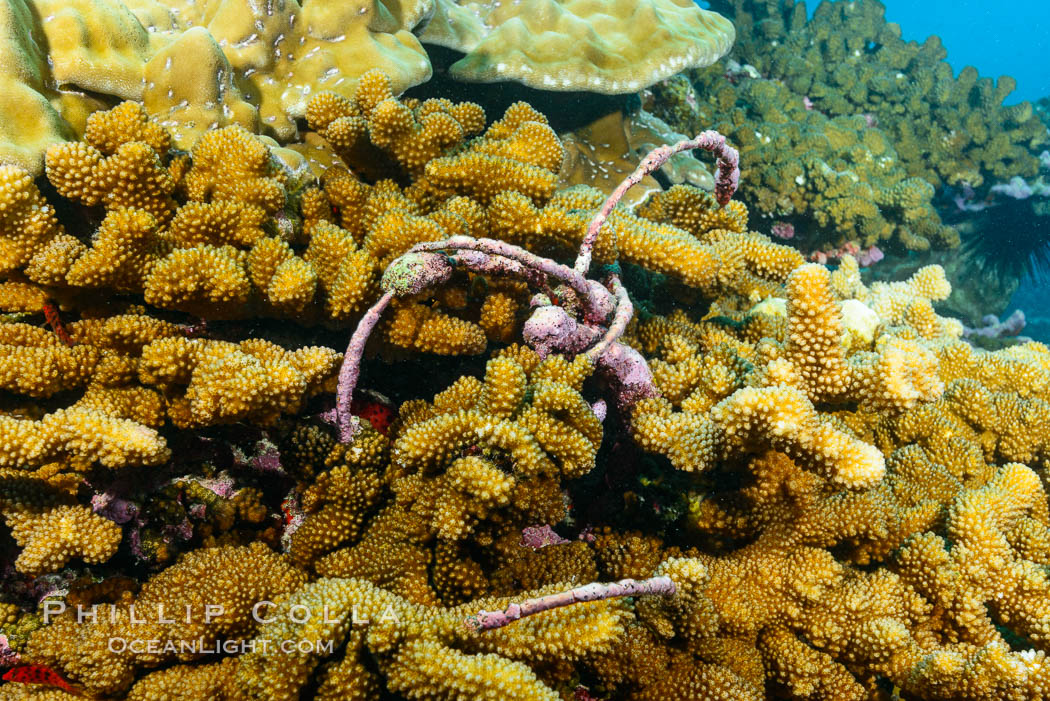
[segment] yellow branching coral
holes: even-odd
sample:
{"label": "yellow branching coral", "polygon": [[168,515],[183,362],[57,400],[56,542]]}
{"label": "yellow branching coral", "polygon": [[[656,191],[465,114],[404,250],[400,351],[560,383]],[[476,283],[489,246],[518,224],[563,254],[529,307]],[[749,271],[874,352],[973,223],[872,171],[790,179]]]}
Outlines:
{"label": "yellow branching coral", "polygon": [[578,390],[591,368],[584,361],[573,365],[544,361],[530,371],[506,355],[489,361],[484,382],[466,376],[434,398],[432,406],[421,405],[402,413],[402,427],[394,442],[392,487],[401,503],[411,506],[412,511],[427,522],[440,538],[452,541],[467,537],[481,521],[505,507],[529,513],[528,484],[543,475],[579,476],[591,470],[602,434],[601,425]]}
{"label": "yellow branching coral", "polygon": [[[49,147],[46,157],[46,170],[49,180],[63,196],[88,205],[101,204],[109,210],[124,207],[139,209],[147,212],[164,224],[170,219],[176,206],[171,196],[175,187],[175,182],[161,160],[168,150],[158,151],[147,141],[125,140],[135,132],[115,134],[111,132],[123,126],[117,119],[100,122],[105,125],[91,131],[84,142],[70,142]],[[101,150],[117,144],[117,148],[107,155]],[[151,134],[142,134],[143,138],[150,138]]]}
{"label": "yellow branching coral", "polygon": [[360,541],[354,545],[336,550],[319,559],[315,565],[316,574],[326,577],[353,577],[365,580],[412,603],[431,607],[441,603],[431,586],[430,569],[434,554],[421,543],[431,538],[428,524],[415,515],[395,506],[388,507],[374,518]]}
{"label": "yellow branching coral", "polygon": [[765,217],[791,222],[797,231],[805,232],[810,248],[836,248],[850,241],[863,248],[892,245],[913,250],[957,247],[959,232],[943,223],[933,204],[934,189],[916,173],[888,135],[875,126],[869,110],[852,109],[830,118],[818,109],[806,110],[803,97],[811,94],[805,82],[789,83],[757,75],[730,79],[725,66],[714,66],[689,76],[678,76],[655,88],[656,101],[649,107],[676,129],[690,133],[712,127],[722,132],[740,149],[742,162],[751,164],[742,175],[741,198]]}
{"label": "yellow branching coral", "polygon": [[487,340],[481,328],[471,322],[446,315],[428,306],[417,304],[401,305],[391,317],[385,336],[388,342],[395,346],[443,355],[469,355],[483,352],[487,344]]}
{"label": "yellow branching coral", "polygon": [[[259,207],[270,214],[284,206],[285,198],[283,175],[272,160],[269,150],[263,142],[242,128],[233,126],[208,132],[199,139],[191,152],[192,166],[186,173],[183,186],[192,200],[216,202],[232,200]],[[232,159],[229,154],[238,154]]]}
{"label": "yellow branching coral", "polygon": [[[1039,141],[1046,142],[1045,129],[1029,103],[1002,104],[1017,84],[1009,75],[993,79],[980,76],[972,65],[953,71],[940,38],[934,35],[921,42],[905,41],[899,26],[886,20],[884,4],[866,1],[850,9],[830,5],[807,20],[789,9],[782,11],[753,0],[736,0],[724,3],[722,10],[735,17],[739,34],[735,56],[801,95],[810,95],[815,109],[833,116],[868,114],[894,146],[908,173],[936,186],[966,184],[976,188],[1017,175],[1034,176],[1039,168],[1035,158]],[[869,41],[880,44],[877,52],[862,51]]]}
{"label": "yellow branching coral", "polygon": [[504,292],[496,291],[486,297],[481,307],[478,322],[490,340],[508,342],[514,338],[517,325],[516,317],[519,307],[514,297]]}
{"label": "yellow branching coral", "polygon": [[0,416],[0,436],[5,448],[0,454],[0,465],[23,468],[40,465],[56,457],[67,456],[82,465],[98,462],[107,467],[122,467],[127,465],[160,464],[169,457],[170,453],[163,438],[155,430],[130,419],[110,415],[99,409],[75,406],[58,410],[37,420]]}
{"label": "yellow branching coral", "polygon": [[386,152],[411,175],[420,175],[427,163],[451,148],[462,144],[468,136],[478,133],[484,126],[485,118],[480,106],[474,103],[454,104],[447,100],[432,99],[422,102],[414,110],[395,98],[389,78],[377,69],[362,75],[353,101],[332,93],[322,94],[312,99],[307,108],[306,116],[312,128],[326,138],[349,163],[355,163],[368,142]]}
{"label": "yellow branching coral", "polygon": [[747,233],[748,213],[746,207],[738,201],[731,201],[724,207],[720,207],[711,194],[699,189],[680,185],[676,185],[667,190],[653,194],[635,212],[640,216],[661,223],[671,224],[688,232],[698,239],[704,240],[707,234],[716,230],[737,233]]}
{"label": "yellow branching coral", "polygon": [[[432,368],[442,390],[367,362],[349,409],[364,427],[352,440],[337,441],[322,396],[335,386],[339,355],[325,346],[376,301],[381,271],[415,245],[456,235],[501,239],[553,260],[569,261],[603,195],[592,187],[557,188],[564,152],[544,116],[520,102],[488,127],[477,105],[394,97],[396,83],[371,72],[346,94],[320,93],[305,112],[322,135],[286,151],[242,128],[254,87],[234,64],[258,57],[256,40],[221,47],[154,4],[148,14],[156,40],[201,47],[204,67],[230,65],[222,87],[201,87],[215,102],[194,113],[219,122],[185,154],[169,151],[179,139],[129,103],[90,117],[87,141],[53,148],[47,192],[91,206],[100,223],[62,220],[23,172],[0,172],[0,251],[9,265],[0,272],[0,510],[30,576],[71,567],[66,605],[114,604],[90,622],[71,611],[31,627],[0,605],[0,630],[27,663],[48,666],[92,695],[148,699],[171,696],[369,699],[386,692],[416,698],[563,698],[581,683],[607,698],[763,698],[766,694],[863,699],[893,685],[918,698],[1029,698],[1045,689],[1050,521],[1042,478],[1050,459],[1050,349],[1028,343],[990,354],[970,347],[932,305],[951,292],[942,269],[926,266],[906,282],[863,284],[857,260],[847,257],[833,274],[749,228],[747,209],[681,186],[612,212],[595,245],[594,280],[616,272],[640,311],[619,338],[652,373],[644,400],[605,406],[607,359],[538,352],[513,343],[533,291],[581,318],[579,292],[455,266],[446,285],[392,302],[373,347],[384,361],[419,352],[481,354],[489,343],[509,343],[449,385],[447,360]],[[481,633],[463,626],[465,617],[596,579],[669,577],[675,596],[580,602]],[[378,27],[422,20],[431,3],[387,0],[369,6]],[[166,568],[137,588],[113,553],[125,532],[129,556]],[[903,180],[889,188],[897,207],[921,215],[929,191]],[[856,148],[848,129],[833,127],[824,135],[844,149],[886,153],[876,134]],[[827,214],[858,197],[837,165]],[[215,662],[183,642],[246,644]],[[109,640],[131,636],[160,641],[161,649],[112,649]],[[206,23],[236,16],[237,3],[220,3]],[[595,329],[610,325],[597,304],[585,314]],[[217,602],[224,607],[210,623],[191,614]],[[637,531],[608,525],[622,514]],[[326,156],[306,162],[323,137]],[[618,434],[603,445],[603,421]]]}
{"label": "yellow branching coral", "polygon": [[27,510],[5,510],[4,517],[13,537],[22,550],[15,563],[18,571],[33,576],[58,570],[74,557],[89,563],[103,562],[114,554],[121,539],[121,530],[118,525],[94,513],[86,507],[74,506],[61,506],[41,512],[34,512]]}
{"label": "yellow branching coral", "polygon": [[562,158],[561,144],[544,116],[525,103],[516,103],[508,108],[502,120],[493,123],[481,138],[456,155],[432,160],[427,165],[425,173],[427,183],[440,189],[448,189],[471,197],[486,205],[500,193],[510,191],[519,192],[537,203],[544,202],[553,195]]}
{"label": "yellow branching coral", "polygon": [[[115,694],[125,691],[132,683],[136,667],[151,666],[185,657],[187,653],[180,651],[180,640],[201,640],[213,643],[218,640],[250,638],[256,629],[258,616],[252,617],[252,609],[259,601],[271,601],[300,587],[306,581],[303,573],[259,542],[247,547],[228,547],[200,549],[189,554],[178,563],[150,579],[135,598],[107,607],[99,607],[97,618],[78,621],[74,611],[65,611],[31,638],[28,649],[29,659],[62,670],[71,680],[95,694]],[[121,651],[105,643],[111,637],[137,639],[142,636],[161,641],[160,652],[133,652],[130,645]],[[204,655],[199,647],[193,658]]]}
{"label": "yellow branching coral", "polygon": [[103,317],[85,318],[66,325],[72,340],[76,343],[91,347],[116,351],[121,353],[136,354],[140,352],[142,347],[152,341],[183,334],[183,329],[176,324],[141,313],[128,313]]}
{"label": "yellow branching coral", "polygon": [[82,345],[71,347],[63,346],[56,336],[36,327],[20,324],[0,325],[0,389],[33,397],[47,397],[64,390],[82,386],[91,378],[99,362],[99,352],[95,347]]}
{"label": "yellow branching coral", "polygon": [[35,250],[62,232],[53,209],[43,198],[33,183],[32,177],[25,171],[13,166],[0,166],[0,272],[6,273],[24,266],[29,260]]}
{"label": "yellow branching coral", "polygon": [[188,311],[206,311],[242,307],[248,302],[251,291],[251,282],[244,265],[244,258],[234,247],[201,245],[190,248],[177,249],[153,266],[144,287],[144,296],[147,302],[157,306]]}
{"label": "yellow branching coral", "polygon": [[321,475],[305,496],[304,505],[312,512],[301,527],[294,533],[289,552],[294,562],[302,567],[312,565],[319,555],[333,550],[347,541],[354,541],[359,537],[366,512],[378,499],[380,492],[380,479],[375,472],[367,470],[351,471],[349,466],[341,466]]}
{"label": "yellow branching coral", "polygon": [[[503,606],[508,600],[479,600],[454,609],[431,608],[415,605],[361,580],[324,578],[302,588],[285,602],[279,612],[293,606],[306,607],[317,621],[324,605],[328,608],[327,624],[314,623],[305,628],[279,615],[259,632],[260,637],[297,639],[306,636],[316,642],[333,641],[339,646],[348,641],[341,664],[363,665],[358,656],[370,658],[378,664],[392,689],[426,698],[451,698],[463,695],[480,699],[520,698],[553,701],[559,697],[521,660],[574,659],[608,647],[621,632],[622,603],[602,601],[553,610],[521,621],[520,626],[494,631],[495,635],[472,636],[461,623],[472,611]],[[321,660],[316,653],[288,653],[273,651],[242,656],[234,682],[251,693],[265,692],[276,698],[293,698]],[[363,635],[353,634],[352,619],[368,618],[371,628]],[[527,594],[532,596],[553,591],[554,587]]]}
{"label": "yellow branching coral", "polygon": [[826,270],[817,265],[807,265],[795,271],[789,279],[787,287],[788,303],[786,312],[788,319],[783,357],[791,365],[807,395],[814,401],[834,401],[842,396],[849,387],[851,379],[841,342],[843,331],[841,319],[832,297]]}
{"label": "yellow branching coral", "polygon": [[[708,326],[653,321],[646,325],[643,343],[653,350],[662,347],[665,360],[653,362],[654,378],[667,399],[641,401],[632,424],[636,440],[648,449],[666,455],[676,467],[689,471],[708,470],[716,461],[747,447],[770,446],[787,452],[843,485],[858,487],[875,484],[886,470],[883,456],[871,443],[821,416],[813,405],[858,402],[865,411],[898,412],[938,398],[943,390],[935,352],[908,338],[883,334],[869,351],[858,351],[846,341],[844,319],[856,323],[835,300],[831,278],[822,266],[802,265],[789,274],[785,288],[786,305],[771,305],[772,297],[753,308],[743,329],[756,322],[772,332],[756,334],[757,349],[732,348]],[[937,269],[928,269],[907,286],[935,296],[944,293]],[[901,294],[883,286],[869,290],[861,285],[850,291],[877,303]],[[784,325],[766,326],[769,316],[787,318]],[[877,312],[855,299],[853,303],[878,320]],[[904,324],[904,319],[884,318],[883,324]],[[709,354],[702,360],[698,357],[701,349]],[[890,310],[885,301],[879,308]]]}
{"label": "yellow branching coral", "polygon": [[742,447],[753,441],[766,442],[791,454],[800,454],[805,461],[811,461],[833,480],[847,486],[858,487],[869,486],[881,479],[885,471],[884,458],[875,447],[858,440],[825,421],[821,421],[805,397],[798,391],[785,388],[771,388],[761,389],[747,388],[738,391],[712,409],[712,417],[730,443]]}
{"label": "yellow branching coral", "polygon": [[162,388],[170,393],[178,387],[181,394],[169,398],[168,415],[178,426],[200,426],[251,419],[263,423],[272,423],[281,413],[296,413],[305,399],[319,391],[336,370],[339,354],[324,347],[307,347],[289,352],[276,345],[262,340],[249,340],[238,344],[182,338],[169,338],[150,343],[142,349],[140,379],[145,383]]}

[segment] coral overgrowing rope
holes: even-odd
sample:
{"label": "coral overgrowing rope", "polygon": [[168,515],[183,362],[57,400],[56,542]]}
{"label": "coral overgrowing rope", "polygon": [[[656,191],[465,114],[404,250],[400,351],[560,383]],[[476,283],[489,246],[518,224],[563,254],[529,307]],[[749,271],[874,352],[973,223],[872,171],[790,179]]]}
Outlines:
{"label": "coral overgrowing rope", "polygon": [[716,199],[723,206],[729,202],[739,182],[739,156],[720,133],[708,130],[693,139],[654,148],[607,199],[591,221],[572,269],[503,241],[458,236],[442,241],[421,243],[389,265],[382,277],[383,296],[365,314],[352,336],[339,375],[337,394],[337,416],[341,440],[348,443],[358,431],[359,423],[349,411],[359,373],[364,346],[379,317],[395,296],[411,296],[448,281],[457,268],[487,275],[512,277],[534,284],[552,280],[568,285],[576,294],[586,313],[581,324],[544,295],[533,296],[533,313],[524,329],[525,340],[543,355],[552,352],[582,354],[609,374],[617,391],[617,403],[627,411],[637,400],[656,395],[645,360],[633,349],[616,343],[633,315],[633,306],[616,273],[610,275],[605,286],[584,277],[590,266],[591,252],[600,230],[615,206],[628,190],[678,152],[699,148],[713,152],[717,157]]}

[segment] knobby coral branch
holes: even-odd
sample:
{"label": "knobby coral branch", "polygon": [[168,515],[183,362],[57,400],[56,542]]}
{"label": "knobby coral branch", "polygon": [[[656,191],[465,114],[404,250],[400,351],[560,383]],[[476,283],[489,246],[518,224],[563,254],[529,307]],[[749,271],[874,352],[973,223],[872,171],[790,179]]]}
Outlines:
{"label": "knobby coral branch", "polygon": [[643,580],[625,579],[610,583],[592,583],[564,591],[511,604],[501,611],[483,611],[467,617],[464,622],[469,627],[476,631],[489,630],[502,627],[520,619],[545,611],[577,603],[601,600],[625,596],[657,595],[670,596],[676,593],[675,583],[668,576],[658,576]]}

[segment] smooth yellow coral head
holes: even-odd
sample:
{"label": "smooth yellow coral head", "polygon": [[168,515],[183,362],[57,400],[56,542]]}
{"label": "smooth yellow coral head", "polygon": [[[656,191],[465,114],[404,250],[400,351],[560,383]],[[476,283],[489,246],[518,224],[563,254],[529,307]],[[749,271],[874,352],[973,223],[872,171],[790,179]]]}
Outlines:
{"label": "smooth yellow coral head", "polygon": [[719,14],[701,9],[691,0],[607,0],[601,3],[590,0],[521,0],[517,2],[469,2],[465,0],[438,0],[436,13],[421,36],[422,41],[442,45],[468,54],[450,67],[452,77],[473,82],[517,81],[538,89],[568,91],[580,90],[608,94],[632,93],[686,69],[711,65],[729,50],[735,38],[734,26]]}

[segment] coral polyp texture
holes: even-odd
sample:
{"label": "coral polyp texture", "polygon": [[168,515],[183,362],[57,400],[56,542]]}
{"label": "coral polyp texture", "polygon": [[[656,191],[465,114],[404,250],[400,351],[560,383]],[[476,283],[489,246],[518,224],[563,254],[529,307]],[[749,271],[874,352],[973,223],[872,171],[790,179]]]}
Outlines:
{"label": "coral polyp texture", "polygon": [[[952,287],[936,264],[897,282],[867,282],[856,257],[844,254],[833,271],[753,229],[753,215],[734,193],[741,166],[745,197],[760,146],[710,131],[653,152],[612,191],[562,182],[565,148],[542,113],[520,101],[493,120],[476,103],[398,98],[399,76],[357,74],[353,89],[317,92],[300,109],[312,136],[286,147],[239,124],[215,124],[194,137],[132,100],[83,116],[84,139],[49,144],[41,176],[11,164],[0,168],[0,518],[6,566],[0,574],[0,698],[260,699],[1038,699],[1050,694],[1050,522],[1045,485],[1050,464],[1050,348],[1030,341],[991,352],[967,344],[962,323],[937,313]],[[91,91],[125,89],[156,41],[215,41],[198,24],[237,30],[225,3],[209,9],[138,6],[162,32],[129,33]],[[894,162],[903,214],[836,222],[908,245],[906,230],[935,244],[948,241]],[[664,190],[643,178],[692,147],[714,152],[714,194],[681,183]],[[377,3],[373,27],[413,26],[434,10],[428,3]],[[880,147],[855,124],[824,119],[859,161]],[[843,217],[834,181],[811,183],[814,216]],[[116,5],[68,5],[53,14],[112,12],[96,22],[132,22]],[[248,66],[258,46],[230,41],[221,48]],[[651,189],[633,208],[622,198],[634,185]],[[471,8],[445,4],[446,19]],[[488,38],[512,31],[510,19]]]}
{"label": "coral polyp texture", "polygon": [[753,66],[762,76],[781,81],[789,91],[810,101],[811,107],[832,117],[863,115],[888,136],[909,176],[920,177],[936,187],[965,184],[978,189],[1017,176],[1032,177],[1038,172],[1037,146],[1047,141],[1047,133],[1029,101],[1004,106],[1017,81],[1006,75],[995,80],[980,76],[973,66],[953,69],[945,60],[948,53],[937,35],[920,42],[902,40],[900,26],[885,20],[885,6],[876,0],[860,0],[849,3],[820,2],[808,22],[804,3],[757,0],[720,0],[711,5],[733,19],[739,34],[734,53],[736,60]]}

